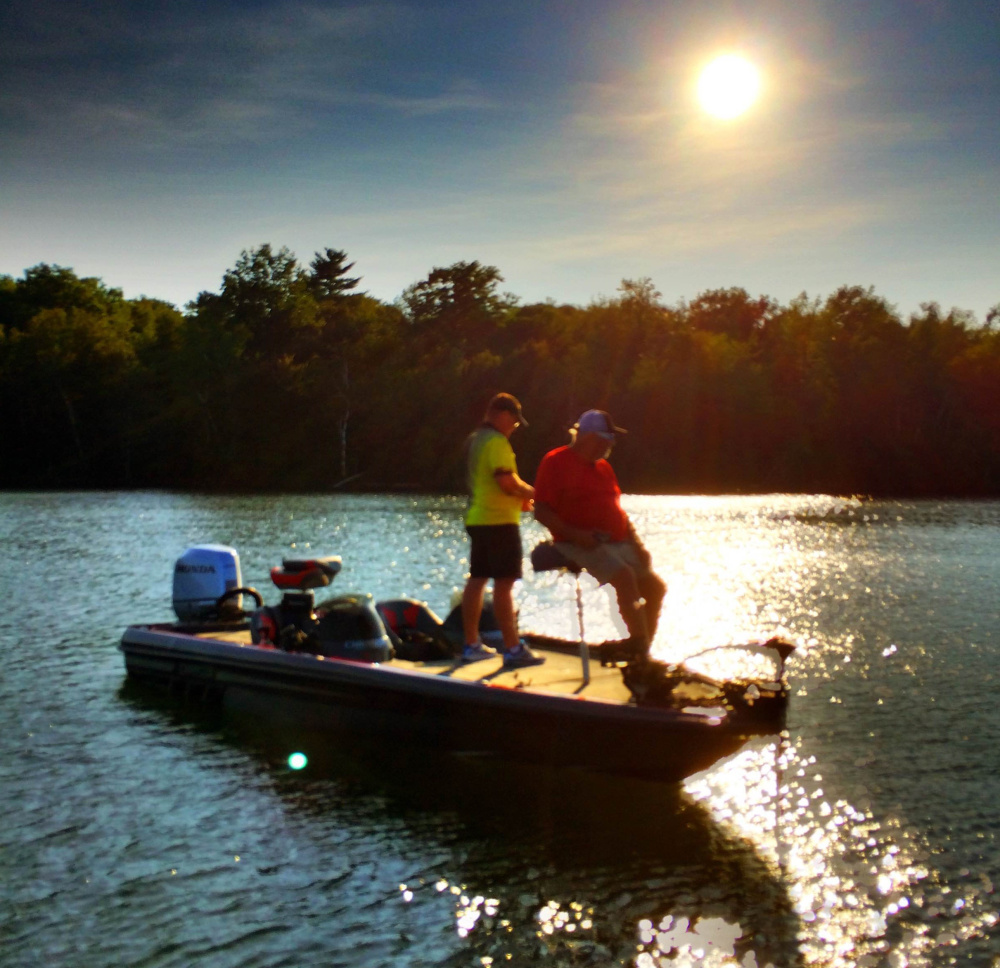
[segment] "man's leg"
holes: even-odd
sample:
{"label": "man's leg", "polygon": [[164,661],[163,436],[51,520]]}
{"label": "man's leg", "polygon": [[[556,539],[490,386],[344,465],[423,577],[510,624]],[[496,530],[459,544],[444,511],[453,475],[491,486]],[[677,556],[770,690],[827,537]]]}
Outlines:
{"label": "man's leg", "polygon": [[462,602],[462,616],[465,645],[472,645],[479,641],[479,624],[482,611],[485,588],[489,578],[475,578],[469,577],[463,591]]}
{"label": "man's leg", "polygon": [[642,595],[633,568],[624,564],[612,577],[609,582],[616,591],[619,610],[629,632],[630,637],[643,643],[647,653],[651,642],[651,635],[647,620],[646,609],[641,601]]}
{"label": "man's leg", "polygon": [[516,579],[510,578],[494,579],[493,605],[497,621],[502,633],[505,652],[510,652],[519,646],[519,638],[513,598],[513,587]]}
{"label": "man's leg", "polygon": [[656,574],[650,571],[642,574],[638,580],[638,590],[646,602],[644,610],[646,624],[651,642],[656,632],[661,608],[667,589],[666,583]]}

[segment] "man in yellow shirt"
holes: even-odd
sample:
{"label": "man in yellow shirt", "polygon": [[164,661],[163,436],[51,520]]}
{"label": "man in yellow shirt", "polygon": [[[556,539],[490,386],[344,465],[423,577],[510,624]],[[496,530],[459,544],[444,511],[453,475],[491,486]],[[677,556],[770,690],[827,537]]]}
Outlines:
{"label": "man in yellow shirt", "polygon": [[468,439],[468,480],[471,499],[465,521],[470,540],[470,574],[463,593],[462,608],[464,640],[463,661],[470,662],[493,657],[497,653],[479,641],[479,625],[486,585],[492,578],[494,611],[503,636],[504,667],[517,668],[540,664],[544,659],[531,651],[519,638],[513,599],[513,585],[522,575],[522,549],[520,535],[520,513],[530,509],[535,490],[518,476],[514,454],[509,439],[516,428],[525,423],[519,401],[509,393],[499,393],[489,402],[482,425]]}

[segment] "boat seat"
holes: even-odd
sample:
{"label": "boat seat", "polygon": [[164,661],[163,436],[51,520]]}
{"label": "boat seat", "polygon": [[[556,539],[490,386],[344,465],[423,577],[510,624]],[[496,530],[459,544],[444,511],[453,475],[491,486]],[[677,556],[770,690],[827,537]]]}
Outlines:
{"label": "boat seat", "polygon": [[[585,681],[589,681],[587,661],[584,657],[584,650],[588,648],[585,644],[583,599],[580,582],[580,575],[587,569],[562,554],[553,542],[547,540],[539,543],[531,552],[530,558],[534,572],[551,571],[562,571],[573,575],[575,582],[575,590],[581,657],[584,663],[584,673]],[[638,655],[644,656],[647,652],[645,646],[637,645],[633,639],[627,638],[620,640],[608,640],[594,647],[599,657],[602,666],[610,666],[633,659]]]}
{"label": "boat seat", "polygon": [[284,589],[305,590],[329,585],[342,568],[342,560],[339,555],[306,559],[283,559],[281,566],[272,568],[270,573],[272,581],[278,588]]}
{"label": "boat seat", "polygon": [[582,566],[568,558],[560,551],[552,541],[542,541],[533,548],[530,557],[531,563],[534,571],[538,572],[554,570],[564,570],[578,576],[584,570]]}

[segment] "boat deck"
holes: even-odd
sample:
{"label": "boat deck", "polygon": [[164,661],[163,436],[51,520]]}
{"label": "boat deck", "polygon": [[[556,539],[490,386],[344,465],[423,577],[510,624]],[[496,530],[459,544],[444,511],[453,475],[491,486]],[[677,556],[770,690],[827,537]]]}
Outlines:
{"label": "boat deck", "polygon": [[[533,651],[546,657],[546,662],[541,665],[512,670],[504,670],[500,657],[467,664],[450,660],[427,662],[394,659],[381,665],[429,675],[445,676],[461,681],[486,683],[507,688],[523,689],[527,691],[567,696],[581,696],[589,700],[621,704],[630,702],[630,694],[617,667],[603,667],[592,657],[589,663],[590,682],[584,686],[580,656],[533,646]],[[248,630],[204,632],[197,637],[231,643],[255,649],[260,648],[251,644]]]}

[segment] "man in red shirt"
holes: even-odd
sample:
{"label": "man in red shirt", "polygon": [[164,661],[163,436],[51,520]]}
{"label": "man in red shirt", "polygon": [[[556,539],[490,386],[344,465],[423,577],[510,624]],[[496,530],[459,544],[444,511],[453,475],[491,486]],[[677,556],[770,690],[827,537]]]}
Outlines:
{"label": "man in red shirt", "polygon": [[571,429],[571,443],[546,453],[540,465],[535,480],[534,517],[552,533],[558,551],[587,570],[601,584],[610,584],[616,591],[619,610],[631,637],[649,647],[656,628],[667,585],[651,570],[651,556],[641,542],[620,502],[621,493],[616,476],[607,459],[617,437],[628,432],[615,426],[609,414],[599,410],[588,410]]}

